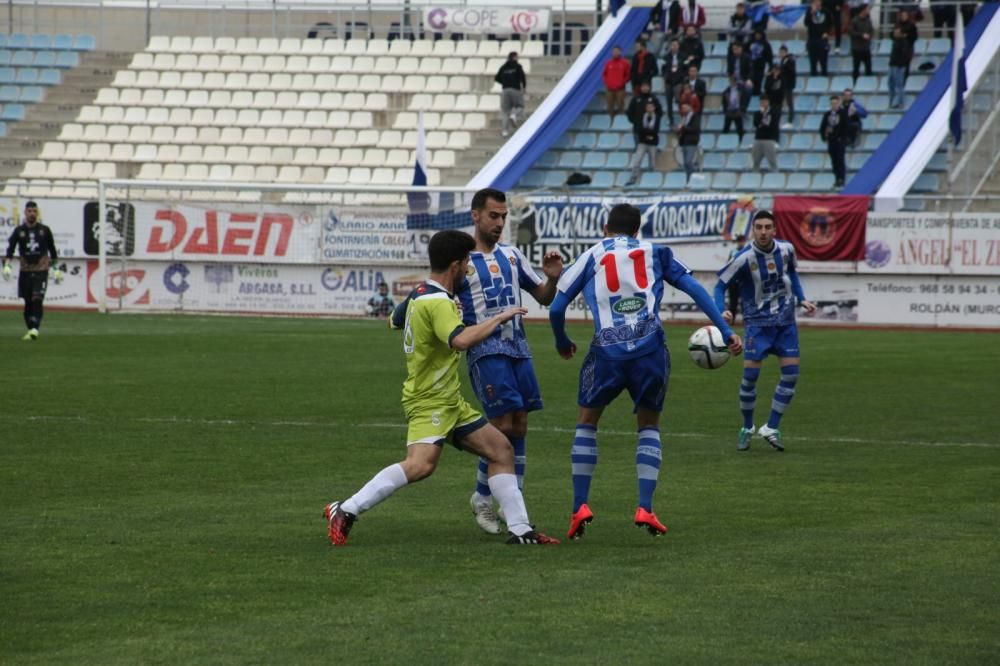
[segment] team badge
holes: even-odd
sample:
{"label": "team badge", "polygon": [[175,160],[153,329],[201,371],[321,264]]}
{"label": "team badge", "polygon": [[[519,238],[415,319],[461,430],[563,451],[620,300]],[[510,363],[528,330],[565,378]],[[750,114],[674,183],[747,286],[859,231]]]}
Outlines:
{"label": "team badge", "polygon": [[489,270],[492,273],[496,274],[500,273],[500,269],[499,266],[494,263],[490,265]]}
{"label": "team badge", "polygon": [[767,269],[770,271],[774,271],[776,268],[776,264],[773,262],[769,262],[767,265]]}
{"label": "team badge", "polygon": [[467,276],[471,277],[475,274],[475,270],[474,266],[470,263],[467,267],[467,271],[466,272]]}
{"label": "team badge", "polygon": [[440,426],[441,422],[440,415],[438,412],[434,412],[431,417],[431,421],[432,425],[436,426]]}
{"label": "team badge", "polygon": [[516,266],[518,262],[517,258],[514,256],[510,256],[509,258],[509,262],[512,266]]}
{"label": "team badge", "polygon": [[493,385],[485,385],[485,392],[488,399],[492,401],[495,397],[495,391]]}

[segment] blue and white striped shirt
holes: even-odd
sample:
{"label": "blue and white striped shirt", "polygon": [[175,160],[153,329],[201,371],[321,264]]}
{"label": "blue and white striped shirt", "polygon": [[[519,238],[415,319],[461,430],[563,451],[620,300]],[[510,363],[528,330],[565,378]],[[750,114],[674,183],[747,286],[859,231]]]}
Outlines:
{"label": "blue and white striped shirt", "polygon": [[720,303],[720,295],[729,284],[735,281],[739,287],[745,324],[757,326],[782,326],[794,323],[797,302],[805,299],[796,271],[797,262],[794,247],[788,241],[776,240],[770,252],[763,251],[753,242],[738,253],[717,273],[722,289],[716,288],[716,305],[724,310],[724,297]]}
{"label": "blue and white striped shirt", "polygon": [[[492,253],[471,252],[466,282],[458,288],[456,293],[461,304],[463,322],[467,325],[478,324],[507,309],[522,305],[521,290],[533,291],[545,281],[536,273],[526,258],[516,247],[498,244]],[[487,339],[468,350],[466,359],[470,364],[482,357],[492,355],[503,355],[516,358],[530,358],[531,354],[526,338],[522,318],[516,317],[502,325]]]}

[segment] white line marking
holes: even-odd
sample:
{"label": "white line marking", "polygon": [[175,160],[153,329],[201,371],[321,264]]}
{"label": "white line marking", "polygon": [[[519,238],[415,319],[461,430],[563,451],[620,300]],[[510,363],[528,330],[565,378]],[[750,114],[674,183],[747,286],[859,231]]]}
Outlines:
{"label": "white line marking", "polygon": [[[108,417],[104,418],[83,416],[37,415],[28,416],[0,414],[0,420],[19,421],[98,423],[132,422],[137,423],[238,427],[290,427],[327,429],[349,427],[376,429],[391,429],[406,430],[406,422],[372,422],[350,423],[286,420],[207,419],[171,416],[167,417]],[[886,440],[870,438],[828,437],[821,438],[796,436],[793,441],[824,443],[869,444],[908,446],[976,448],[1000,448],[1000,442],[939,442],[908,440]],[[663,434],[664,438],[718,439],[718,435],[708,433],[676,432],[667,430]],[[553,427],[540,428],[536,427],[530,431],[564,434],[575,433],[575,428]],[[603,429],[598,431],[599,436],[609,436],[636,437],[637,432]]]}

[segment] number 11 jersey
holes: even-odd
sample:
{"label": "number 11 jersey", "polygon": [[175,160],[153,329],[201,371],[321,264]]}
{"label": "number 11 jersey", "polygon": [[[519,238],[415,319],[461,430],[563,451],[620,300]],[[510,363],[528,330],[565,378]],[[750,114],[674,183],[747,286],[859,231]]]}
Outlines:
{"label": "number 11 jersey", "polygon": [[664,336],[659,316],[664,280],[672,285],[691,271],[674,257],[671,249],[627,236],[619,236],[600,241],[582,254],[565,271],[558,282],[558,290],[571,300],[582,292],[594,319],[595,334],[590,347],[593,352],[606,358],[623,359],[641,356],[664,346]]}

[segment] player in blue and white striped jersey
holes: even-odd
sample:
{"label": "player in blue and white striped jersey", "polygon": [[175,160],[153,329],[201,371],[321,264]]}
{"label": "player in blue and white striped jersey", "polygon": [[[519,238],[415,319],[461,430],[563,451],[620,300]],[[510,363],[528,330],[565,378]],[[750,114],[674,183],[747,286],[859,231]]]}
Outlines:
{"label": "player in blue and white striped jersey", "polygon": [[[476,325],[511,307],[521,307],[523,289],[542,305],[548,305],[555,295],[556,284],[563,267],[562,259],[558,252],[549,252],[543,258],[542,270],[547,280],[537,274],[523,254],[516,247],[500,244],[508,213],[505,193],[489,188],[478,191],[473,197],[471,214],[475,227],[476,249],[471,253],[466,282],[455,291],[461,305],[463,322],[469,326]],[[518,483],[522,490],[526,460],[527,412],[542,409],[542,401],[521,316],[502,324],[489,338],[467,350],[467,360],[472,386],[490,422],[505,434],[513,445]],[[470,499],[470,505],[478,525],[486,532],[496,534],[501,531],[487,479],[487,462],[480,458],[477,473],[476,488]]]}
{"label": "player in blue and white striped jersey", "polygon": [[658,536],[668,530],[653,513],[652,500],[657,483],[661,459],[659,421],[669,378],[670,362],[659,314],[664,281],[687,293],[720,329],[733,355],[742,352],[741,339],[731,330],[705,289],[691,276],[689,269],[673,257],[672,249],[636,239],[642,218],[639,209],[622,203],[611,209],[604,232],[606,238],[585,251],[562,275],[549,315],[559,353],[565,360],[573,357],[577,347],[565,334],[565,310],[581,291],[594,318],[595,333],[580,372],[579,414],[571,455],[574,502],[568,538],[578,539],[594,516],[587,503],[591,479],[597,460],[597,427],[604,409],[626,388],[633,400],[638,429],[636,456],[639,502],[633,522]]}
{"label": "player in blue and white striped jersey", "polygon": [[811,316],[816,312],[816,305],[806,299],[797,272],[795,249],[790,243],[775,239],[775,220],[769,211],[761,210],[755,214],[752,223],[753,242],[738,253],[718,272],[719,280],[714,291],[716,303],[729,323],[734,316],[724,305],[727,288],[732,284],[738,285],[745,327],[745,355],[743,376],[740,389],[740,407],[745,421],[738,435],[737,450],[748,451],[755,428],[753,423],[756,400],[756,385],[763,359],[771,352],[779,358],[781,377],[775,391],[769,420],[756,432],[778,451],[785,450],[778,427],[782,416],[793,398],[799,373],[800,353],[795,315],[798,304]]}

